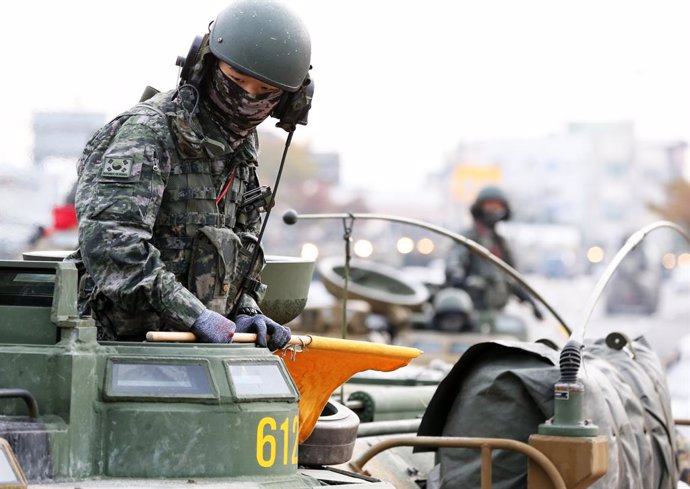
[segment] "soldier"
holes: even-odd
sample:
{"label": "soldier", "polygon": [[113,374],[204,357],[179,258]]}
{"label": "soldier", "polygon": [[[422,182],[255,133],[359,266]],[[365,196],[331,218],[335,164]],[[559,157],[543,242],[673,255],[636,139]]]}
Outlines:
{"label": "soldier", "polygon": [[[495,265],[473,253],[463,246],[455,246],[451,251],[446,263],[446,285],[463,289],[470,295],[476,310],[502,310],[507,303],[511,294],[515,295],[520,301],[529,303],[536,318],[542,320],[543,316],[536,303],[526,291]],[[510,218],[511,210],[508,202],[502,190],[494,186],[489,186],[482,189],[470,209],[474,221],[472,227],[462,234],[468,238],[478,243],[513,267],[514,261],[511,250],[506,241],[496,230],[496,223]]]}
{"label": "soldier", "polygon": [[[143,340],[148,330],[192,331],[201,342],[230,343],[235,332],[256,332],[258,345],[274,350],[284,347],[292,336],[290,330],[263,315],[258,305],[266,289],[258,275],[265,262],[257,240],[261,224],[260,207],[243,205],[243,196],[260,187],[256,175],[258,142],[256,127],[270,115],[280,118],[279,126],[291,131],[299,120],[292,111],[299,107],[305,120],[304,100],[310,66],[310,37],[302,21],[284,5],[270,0],[236,0],[220,13],[205,36],[197,39],[184,63],[177,89],[156,94],[113,119],[89,140],[79,161],[76,206],[79,222],[79,248],[69,259],[85,269],[80,280],[80,301],[96,320],[99,340]],[[247,270],[254,254],[258,257],[252,270]]]}

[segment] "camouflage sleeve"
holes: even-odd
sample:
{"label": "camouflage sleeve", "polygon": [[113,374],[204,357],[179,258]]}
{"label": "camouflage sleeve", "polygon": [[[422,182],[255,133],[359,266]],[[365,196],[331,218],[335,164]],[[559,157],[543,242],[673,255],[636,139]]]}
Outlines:
{"label": "camouflage sleeve", "polygon": [[79,162],[80,173],[77,192],[77,210],[79,218],[79,243],[85,266],[101,292],[123,309],[134,312],[144,309],[153,309],[165,320],[188,328],[205,309],[202,303],[175,279],[174,274],[167,270],[158,251],[151,243],[152,231],[159,210],[169,171],[170,158],[153,129],[132,119],[122,126],[106,148],[99,150],[95,147],[87,159]]}
{"label": "camouflage sleeve", "polygon": [[238,301],[236,306],[236,310],[240,313],[244,310],[253,310],[257,311],[262,314],[263,314],[258,304],[258,300],[254,297],[255,293],[243,293]]}

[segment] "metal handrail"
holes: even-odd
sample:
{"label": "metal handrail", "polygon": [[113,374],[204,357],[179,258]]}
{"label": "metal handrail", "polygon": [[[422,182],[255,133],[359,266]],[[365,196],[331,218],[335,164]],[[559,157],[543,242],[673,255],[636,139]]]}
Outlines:
{"label": "metal handrail", "polygon": [[690,419],[674,419],[674,424],[679,425],[686,426],[690,426]]}
{"label": "metal handrail", "polygon": [[585,316],[581,324],[580,330],[571,332],[571,338],[575,338],[575,333],[579,332],[579,341],[583,343],[585,336],[585,329],[591,317],[595,307],[605,288],[620,264],[627,255],[642,242],[643,239],[652,232],[659,229],[670,229],[676,232],[690,244],[690,233],[680,226],[670,221],[662,220],[651,223],[643,227],[631,235],[609,263],[597,282],[588,300],[587,306],[585,310]]}
{"label": "metal handrail", "polygon": [[386,449],[403,446],[430,447],[476,448],[481,450],[481,489],[492,489],[492,449],[510,450],[521,453],[538,464],[551,481],[554,489],[567,489],[564,480],[553,462],[537,449],[525,443],[514,440],[497,438],[463,437],[408,436],[401,436],[387,439],[376,444],[359,457],[348,464],[357,473],[366,474],[362,467],[372,458]]}
{"label": "metal handrail", "polygon": [[556,319],[565,335],[570,336],[573,332],[567,325],[565,321],[544,297],[534,289],[518,271],[480,244],[462,235],[448,230],[439,226],[419,220],[384,214],[356,213],[299,214],[293,210],[287,210],[282,217],[284,222],[291,225],[299,220],[310,219],[324,219],[379,220],[411,225],[440,234],[467,248],[472,253],[482,257],[497,266],[514,279],[534,297],[539,300]]}
{"label": "metal handrail", "polygon": [[35,398],[31,392],[25,389],[15,388],[0,388],[0,399],[7,399],[18,398],[22,399],[25,403],[29,412],[29,416],[33,418],[39,418],[39,413],[38,404]]}

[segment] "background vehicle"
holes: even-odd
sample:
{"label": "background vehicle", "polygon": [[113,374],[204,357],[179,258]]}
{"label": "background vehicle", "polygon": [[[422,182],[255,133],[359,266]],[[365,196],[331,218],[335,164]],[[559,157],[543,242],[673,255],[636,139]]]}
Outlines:
{"label": "background vehicle", "polygon": [[[431,287],[389,266],[377,262],[352,259],[346,285],[345,281],[344,260],[337,257],[327,257],[316,262],[320,280],[334,299],[320,315],[304,315],[298,318],[297,326],[307,330],[318,327],[333,336],[339,336],[342,315],[332,314],[333,309],[342,308],[342,301],[347,287],[348,307],[348,337],[387,342],[421,349],[426,353],[413,361],[414,365],[426,365],[435,360],[440,360],[449,364],[448,368],[458,360],[459,356],[473,344],[491,339],[527,339],[527,326],[524,318],[507,311],[480,311],[474,309],[470,298],[464,291],[452,288],[442,289]],[[331,316],[330,325],[317,324],[317,318],[323,319],[326,312]]]}
{"label": "background vehicle", "polygon": [[658,309],[662,279],[662,270],[659,257],[648,247],[641,245],[632,251],[621,264],[612,277],[607,289],[606,302],[606,313],[611,314],[629,313],[636,314],[644,314],[648,315],[653,313]]}

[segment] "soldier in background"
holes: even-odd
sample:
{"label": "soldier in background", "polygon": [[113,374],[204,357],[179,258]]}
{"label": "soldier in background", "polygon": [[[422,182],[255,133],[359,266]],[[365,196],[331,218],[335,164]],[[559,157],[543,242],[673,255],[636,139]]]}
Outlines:
{"label": "soldier in background", "polygon": [[[476,310],[484,311],[489,310],[500,311],[505,307],[511,294],[515,296],[522,302],[527,302],[532,308],[534,316],[541,320],[543,316],[538,306],[525,290],[494,264],[483,258],[470,252],[465,246],[457,245],[452,248],[446,262],[446,286],[460,288],[468,293]],[[501,221],[508,220],[511,215],[510,205],[503,191],[496,186],[489,186],[482,189],[470,209],[473,219],[473,226],[461,234],[478,243],[502,260],[514,267],[514,259],[510,248],[504,237],[497,232],[496,225]]]}
{"label": "soldier in background", "polygon": [[80,283],[80,299],[96,320],[99,340],[143,340],[148,330],[192,331],[201,342],[230,343],[235,332],[257,333],[257,345],[277,350],[288,344],[291,331],[263,315],[258,305],[266,289],[258,275],[265,262],[261,251],[253,269],[248,271],[261,225],[260,208],[243,206],[243,196],[260,187],[256,175],[258,144],[256,127],[272,114],[283,123],[289,118],[279,111],[301,97],[309,81],[310,37],[301,20],[284,5],[270,0],[236,0],[220,13],[207,34],[189,51],[177,89],[156,94],[113,119],[92,137],[79,160],[76,208],[79,220],[79,249],[68,259],[84,269]]}

